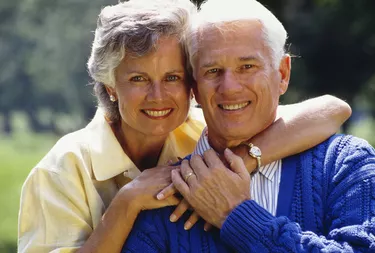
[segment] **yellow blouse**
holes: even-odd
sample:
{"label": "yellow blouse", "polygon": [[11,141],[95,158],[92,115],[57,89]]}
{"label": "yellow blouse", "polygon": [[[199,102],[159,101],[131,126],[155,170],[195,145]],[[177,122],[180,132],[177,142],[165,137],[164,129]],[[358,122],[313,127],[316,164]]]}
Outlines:
{"label": "yellow blouse", "polygon": [[[62,137],[56,144],[30,173],[23,186],[22,190],[19,215],[18,252],[35,252],[39,253],[48,252],[74,252],[82,246],[99,223],[103,214],[118,190],[114,177],[122,173],[128,178],[133,179],[141,173],[135,165],[123,151],[99,108],[94,118],[85,128]],[[184,157],[193,152],[195,146],[204,127],[204,122],[192,119],[188,120],[168,135],[157,165],[164,165],[168,160],[177,161],[177,157]]]}

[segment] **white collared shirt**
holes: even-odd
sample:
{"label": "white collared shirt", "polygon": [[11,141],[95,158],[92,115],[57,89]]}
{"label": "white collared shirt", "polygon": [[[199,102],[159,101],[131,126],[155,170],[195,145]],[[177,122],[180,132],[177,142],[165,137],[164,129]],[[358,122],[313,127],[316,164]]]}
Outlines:
{"label": "white collared shirt", "polygon": [[[278,197],[281,174],[282,161],[279,160],[269,164],[261,167],[258,173],[252,176],[251,185],[251,198],[261,206],[271,213],[272,215],[276,215]],[[204,152],[209,149],[212,149],[209,143],[208,139],[207,128],[205,128],[203,132],[193,153],[193,155],[196,154],[203,155]]]}
{"label": "white collared shirt", "polygon": [[[19,217],[18,238],[18,252],[38,253],[43,252],[76,252],[85,242],[92,232],[98,225],[106,209],[118,191],[114,177],[122,173],[126,176],[129,182],[141,173],[131,160],[123,151],[119,143],[114,135],[100,108],[89,125],[85,128],[62,137],[40,162],[32,169],[22,188]],[[203,123],[190,119],[169,134],[164,144],[162,152],[159,158],[158,165],[166,164],[170,160],[177,162],[179,157],[184,157],[192,152],[203,129]]]}

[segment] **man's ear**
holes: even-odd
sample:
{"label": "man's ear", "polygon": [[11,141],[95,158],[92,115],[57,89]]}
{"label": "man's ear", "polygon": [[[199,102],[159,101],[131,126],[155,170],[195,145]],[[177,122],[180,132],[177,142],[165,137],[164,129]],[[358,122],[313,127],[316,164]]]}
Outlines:
{"label": "man's ear", "polygon": [[287,91],[290,79],[291,69],[291,58],[289,54],[285,54],[280,62],[279,71],[281,78],[279,88],[280,95],[282,95]]}

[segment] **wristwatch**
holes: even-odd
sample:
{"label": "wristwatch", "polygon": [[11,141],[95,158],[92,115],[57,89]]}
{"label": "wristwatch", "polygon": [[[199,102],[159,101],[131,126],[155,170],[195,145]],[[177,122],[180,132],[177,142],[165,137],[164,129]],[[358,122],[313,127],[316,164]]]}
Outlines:
{"label": "wristwatch", "polygon": [[252,144],[253,143],[242,142],[242,144],[244,144],[249,147],[249,152],[248,150],[249,155],[257,160],[257,169],[250,174],[254,174],[258,172],[261,166],[261,156],[262,154],[260,148]]}

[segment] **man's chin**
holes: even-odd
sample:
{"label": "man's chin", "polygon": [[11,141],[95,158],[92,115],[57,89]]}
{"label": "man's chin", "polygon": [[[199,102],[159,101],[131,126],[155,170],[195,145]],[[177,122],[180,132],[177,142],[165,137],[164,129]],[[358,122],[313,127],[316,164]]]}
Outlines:
{"label": "man's chin", "polygon": [[226,140],[227,143],[230,143],[229,147],[230,146],[236,146],[240,144],[240,143],[244,141],[252,138],[255,134],[251,132],[247,131],[242,131],[234,129],[229,129],[226,131],[221,131],[221,135],[222,139]]}

